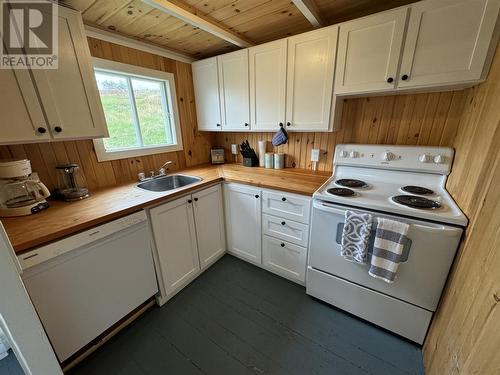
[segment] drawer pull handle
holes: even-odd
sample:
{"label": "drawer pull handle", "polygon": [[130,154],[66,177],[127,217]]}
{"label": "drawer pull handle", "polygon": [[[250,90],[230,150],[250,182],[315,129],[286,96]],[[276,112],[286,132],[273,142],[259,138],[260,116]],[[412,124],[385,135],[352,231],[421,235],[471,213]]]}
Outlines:
{"label": "drawer pull handle", "polygon": [[285,247],[285,244],[283,243],[280,244],[281,247]]}
{"label": "drawer pull handle", "polygon": [[284,202],[287,200],[286,197],[283,197],[282,200]]}
{"label": "drawer pull handle", "polygon": [[285,226],[283,225],[286,225],[286,223],[287,222],[283,221],[282,220],[281,225]]}

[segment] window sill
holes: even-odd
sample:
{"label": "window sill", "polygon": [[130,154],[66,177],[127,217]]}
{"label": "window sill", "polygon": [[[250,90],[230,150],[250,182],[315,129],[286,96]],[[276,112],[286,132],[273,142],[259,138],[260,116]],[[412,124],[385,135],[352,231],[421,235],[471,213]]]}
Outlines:
{"label": "window sill", "polygon": [[183,149],[182,144],[178,144],[165,146],[143,147],[144,148],[131,149],[115,151],[106,151],[102,139],[93,140],[97,158],[99,162],[115,160],[144,156],[157,154],[171,152],[182,151]]}

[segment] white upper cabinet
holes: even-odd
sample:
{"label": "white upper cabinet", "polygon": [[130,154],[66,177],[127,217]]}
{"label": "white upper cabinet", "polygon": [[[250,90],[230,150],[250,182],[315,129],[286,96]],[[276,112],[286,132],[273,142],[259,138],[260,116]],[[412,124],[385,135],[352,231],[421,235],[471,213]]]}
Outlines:
{"label": "white upper cabinet", "polygon": [[32,81],[28,70],[13,69],[0,69],[0,111],[1,115],[0,124],[0,144],[5,144],[29,142],[35,139],[42,141],[46,141],[50,139],[50,135],[47,124]]}
{"label": "white upper cabinet", "polygon": [[279,129],[279,124],[285,122],[286,86],[287,46],[287,40],[284,39],[249,48],[250,104],[250,125],[252,130],[260,131],[267,130],[274,131]]}
{"label": "white upper cabinet", "polygon": [[207,59],[198,61],[192,63],[192,68],[194,88],[197,115],[198,129],[208,131],[216,131],[221,130],[222,126],[220,106],[219,83],[218,76],[217,57]]}
{"label": "white upper cabinet", "polygon": [[338,31],[338,27],[334,26],[298,35],[288,39],[288,56],[287,79],[286,124],[288,130],[321,131],[329,130],[330,125],[330,113],[331,107]]}
{"label": "white upper cabinet", "polygon": [[261,193],[260,189],[234,184],[225,184],[224,189],[227,239],[228,241],[228,251],[237,256],[243,258],[252,262],[260,264],[262,259],[261,244]]}
{"label": "white upper cabinet", "polygon": [[58,69],[32,70],[33,76],[40,95],[40,99],[46,114],[51,134],[56,139],[74,139],[107,137],[108,133],[99,94],[97,88],[88,45],[80,13],[63,7],[59,7],[58,14],[58,37],[59,41],[58,64]]}
{"label": "white upper cabinet", "polygon": [[0,143],[4,144],[24,142],[37,142],[58,139],[79,139],[108,137],[108,132],[91,62],[90,54],[80,13],[60,6],[58,12],[58,69],[37,69],[21,71],[2,70],[0,74],[2,84],[0,90],[0,106],[6,130],[2,129],[0,136]]}
{"label": "white upper cabinet", "polygon": [[222,117],[222,130],[249,130],[250,117],[249,108],[249,88],[248,65],[248,50],[244,49],[223,55],[217,57],[220,97],[220,105]]}
{"label": "white upper cabinet", "polygon": [[431,0],[412,4],[405,47],[401,66],[399,87],[411,87],[443,85],[478,80],[484,77],[485,62],[490,48],[490,44],[497,20],[500,4],[499,0]]}
{"label": "white upper cabinet", "polygon": [[335,81],[335,94],[357,92],[369,92],[394,90],[396,86],[398,70],[408,9],[403,7],[398,9],[377,14],[341,24],[339,34],[338,58]]}
{"label": "white upper cabinet", "polygon": [[219,257],[223,255],[226,249],[225,243],[224,219],[222,193],[221,185],[218,185],[193,194],[193,204],[200,264],[202,271],[216,261]]}

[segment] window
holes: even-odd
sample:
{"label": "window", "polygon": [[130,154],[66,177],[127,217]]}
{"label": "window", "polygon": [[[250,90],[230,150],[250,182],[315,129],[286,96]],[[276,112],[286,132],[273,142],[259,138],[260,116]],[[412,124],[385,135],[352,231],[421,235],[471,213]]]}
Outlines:
{"label": "window", "polygon": [[182,145],[176,105],[175,84],[173,74],[100,59],[94,59],[95,76],[104,112],[109,133],[109,138],[94,140],[98,161],[110,160],[182,150]]}

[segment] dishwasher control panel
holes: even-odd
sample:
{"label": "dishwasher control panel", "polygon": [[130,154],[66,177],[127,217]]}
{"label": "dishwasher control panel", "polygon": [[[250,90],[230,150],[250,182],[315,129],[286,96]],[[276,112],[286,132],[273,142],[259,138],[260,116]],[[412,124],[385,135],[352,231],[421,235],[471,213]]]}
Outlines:
{"label": "dishwasher control panel", "polygon": [[88,245],[96,241],[104,238],[110,235],[148,220],[145,212],[142,210],[135,213],[115,220],[90,229],[38,248],[17,256],[23,270],[25,270],[38,264],[48,261],[53,258],[64,254],[70,251],[75,250],[83,246]]}

